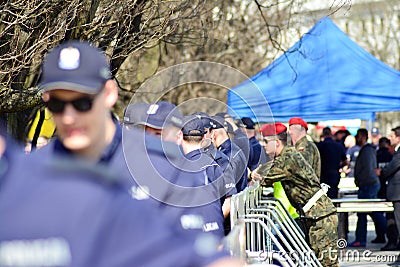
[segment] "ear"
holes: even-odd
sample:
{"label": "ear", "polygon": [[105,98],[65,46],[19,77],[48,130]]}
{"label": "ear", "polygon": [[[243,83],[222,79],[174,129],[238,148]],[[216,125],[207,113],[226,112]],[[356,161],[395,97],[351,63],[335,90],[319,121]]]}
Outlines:
{"label": "ear", "polygon": [[116,103],[118,98],[118,88],[116,82],[113,80],[109,80],[105,83],[104,87],[105,101],[106,105],[108,108],[112,108]]}
{"label": "ear", "polygon": [[177,133],[177,142],[176,140],[177,145],[181,145],[183,141],[183,133],[180,129]]}

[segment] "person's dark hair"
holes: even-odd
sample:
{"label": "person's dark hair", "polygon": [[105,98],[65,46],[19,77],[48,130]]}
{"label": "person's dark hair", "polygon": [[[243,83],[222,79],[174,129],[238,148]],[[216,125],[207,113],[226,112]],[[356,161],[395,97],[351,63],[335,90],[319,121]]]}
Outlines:
{"label": "person's dark hair", "polygon": [[[344,130],[342,129],[337,131],[336,130],[335,134],[334,134],[338,142],[339,141],[344,140],[347,136],[351,134],[348,130]],[[338,140],[338,136],[341,135],[343,135],[340,140]]]}
{"label": "person's dark hair", "polygon": [[385,137],[381,137],[379,140],[379,148],[382,148],[390,146],[391,143],[389,139]]}
{"label": "person's dark hair", "polygon": [[[183,135],[183,140],[190,143],[200,143],[202,141],[203,137],[203,135]],[[202,133],[198,130],[191,130],[190,133],[193,134],[199,134]]]}
{"label": "person's dark hair", "polygon": [[281,133],[277,135],[276,134],[277,139],[281,141],[284,145],[287,145],[287,132],[283,132]]}
{"label": "person's dark hair", "polygon": [[323,127],[322,136],[325,137],[330,137],[332,136],[332,132],[330,128],[329,127],[325,127],[324,129]]}
{"label": "person's dark hair", "polygon": [[367,138],[368,140],[368,133],[367,129],[363,128],[361,128],[357,130],[357,132],[356,136],[362,136]]}
{"label": "person's dark hair", "polygon": [[400,136],[400,126],[398,126],[394,128],[390,131],[393,131],[394,132],[396,137]]}

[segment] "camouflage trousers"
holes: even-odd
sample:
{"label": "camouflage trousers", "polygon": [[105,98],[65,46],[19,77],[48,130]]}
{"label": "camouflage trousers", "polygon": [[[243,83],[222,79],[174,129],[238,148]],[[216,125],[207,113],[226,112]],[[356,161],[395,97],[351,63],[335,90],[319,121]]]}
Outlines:
{"label": "camouflage trousers", "polygon": [[309,237],[310,245],[316,255],[323,266],[339,266],[338,257],[338,247],[337,249],[338,233],[337,231],[338,227],[338,218],[336,214],[331,215],[316,221],[315,225],[310,227],[309,232]]}

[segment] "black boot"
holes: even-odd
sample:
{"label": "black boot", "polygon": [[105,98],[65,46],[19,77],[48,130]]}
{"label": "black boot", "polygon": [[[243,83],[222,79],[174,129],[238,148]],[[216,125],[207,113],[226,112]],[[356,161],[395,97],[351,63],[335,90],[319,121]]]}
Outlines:
{"label": "black boot", "polygon": [[386,240],[384,236],[380,237],[377,237],[370,242],[373,243],[384,243],[382,244],[386,243]]}
{"label": "black boot", "polygon": [[392,242],[388,242],[385,246],[380,249],[382,251],[395,251],[399,250],[398,246],[397,244]]}

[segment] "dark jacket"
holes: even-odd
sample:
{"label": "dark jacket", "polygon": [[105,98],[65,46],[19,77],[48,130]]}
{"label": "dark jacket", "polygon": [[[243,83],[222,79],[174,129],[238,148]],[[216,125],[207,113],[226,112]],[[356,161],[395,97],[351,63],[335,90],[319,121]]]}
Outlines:
{"label": "dark jacket", "polygon": [[260,164],[265,164],[267,161],[267,159],[265,151],[261,146],[259,142],[256,138],[255,136],[254,136],[249,139],[250,147],[251,147],[250,152],[248,163],[248,168],[252,171],[257,168]]}
{"label": "dark jacket", "polygon": [[[384,147],[377,149],[377,163],[378,168],[383,168],[392,160],[393,156],[389,151],[389,149],[385,147]],[[378,198],[386,199],[386,189],[387,191],[386,184],[387,180],[381,176],[379,176],[381,187],[378,193]]]}
{"label": "dark jacket", "polygon": [[355,183],[358,187],[379,184],[379,177],[376,175],[375,170],[377,168],[376,149],[370,144],[365,144],[360,150],[356,161],[354,173],[355,179]]}
{"label": "dark jacket", "polygon": [[332,138],[328,137],[323,141],[318,143],[317,147],[320,153],[321,163],[321,171],[320,182],[325,183],[331,186],[330,190],[335,189],[337,190],[340,178],[340,174],[339,171],[341,163],[346,160],[346,156],[344,147],[339,143],[335,141]]}
{"label": "dark jacket", "polygon": [[387,199],[391,201],[400,201],[400,149],[395,152],[395,153],[392,160],[386,167],[382,169],[381,176],[383,178],[387,179],[388,181],[387,190],[386,195],[387,193]]}

